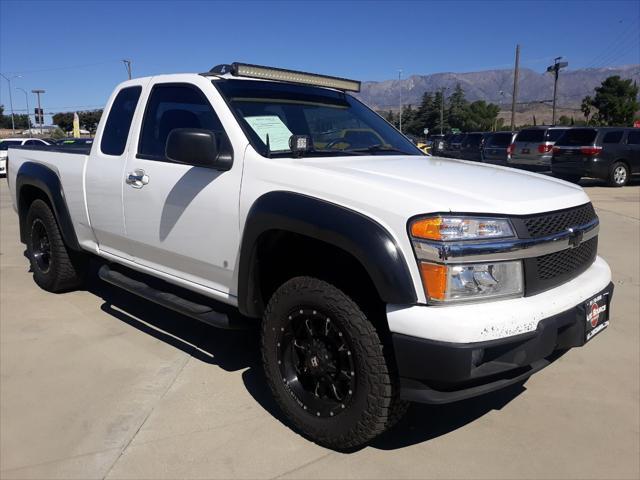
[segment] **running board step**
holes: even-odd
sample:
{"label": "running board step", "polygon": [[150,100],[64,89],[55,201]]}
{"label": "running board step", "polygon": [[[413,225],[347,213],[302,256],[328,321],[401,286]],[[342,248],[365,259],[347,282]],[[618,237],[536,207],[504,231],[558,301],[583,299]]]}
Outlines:
{"label": "running board step", "polygon": [[106,264],[101,266],[98,272],[98,277],[104,281],[157,304],[215,327],[224,329],[239,330],[249,328],[249,323],[238,318],[231,318],[226,314],[215,311],[210,305],[200,304],[179,296],[173,293],[167,292],[153,287],[141,281],[134,279],[119,271],[111,269],[109,265]]}

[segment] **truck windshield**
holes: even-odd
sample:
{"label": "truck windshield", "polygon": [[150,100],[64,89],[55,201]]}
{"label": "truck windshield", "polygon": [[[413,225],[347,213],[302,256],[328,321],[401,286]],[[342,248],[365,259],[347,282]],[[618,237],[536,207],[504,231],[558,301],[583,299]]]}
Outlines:
{"label": "truck windshield", "polygon": [[259,81],[226,79],[212,81],[227,101],[255,149],[263,155],[280,156],[290,156],[289,139],[292,135],[305,135],[311,137],[313,147],[305,156],[349,155],[418,155],[422,154],[410,141],[383,119],[353,97],[345,93],[327,89],[293,84]]}

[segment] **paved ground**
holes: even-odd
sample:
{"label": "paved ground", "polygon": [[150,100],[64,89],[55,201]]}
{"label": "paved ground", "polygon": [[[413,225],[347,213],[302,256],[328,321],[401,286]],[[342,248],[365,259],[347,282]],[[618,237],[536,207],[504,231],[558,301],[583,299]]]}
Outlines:
{"label": "paved ground", "polygon": [[17,234],[17,217],[11,208],[5,181],[0,181],[0,281],[0,388],[0,477],[5,478],[269,478],[273,477],[340,478],[640,478],[640,342],[639,327],[640,259],[640,186],[613,189],[587,185],[602,221],[600,252],[613,265],[616,287],[611,328],[585,347],[570,352],[521,387],[444,407],[414,406],[399,427],[355,454],[339,454],[311,444],[281,424],[260,374],[255,334],[217,331],[95,282],[88,291],[57,295],[42,292],[32,282]]}

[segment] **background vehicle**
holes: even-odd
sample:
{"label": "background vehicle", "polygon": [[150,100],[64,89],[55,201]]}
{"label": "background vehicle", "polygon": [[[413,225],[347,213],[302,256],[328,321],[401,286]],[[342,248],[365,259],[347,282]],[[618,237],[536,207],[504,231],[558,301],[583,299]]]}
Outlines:
{"label": "background vehicle", "polygon": [[553,150],[552,171],[555,175],[573,182],[577,182],[583,177],[588,177],[606,180],[610,186],[626,186],[632,174],[640,174],[640,129],[630,128],[606,127],[608,128],[576,128],[566,131],[562,137],[557,141]]}
{"label": "background vehicle", "polygon": [[323,445],[341,450],[361,446],[397,423],[411,401],[431,403],[456,402],[521,382],[551,363],[555,351],[583,345],[608,325],[608,309],[613,290],[610,268],[597,254],[599,220],[583,189],[558,179],[482,164],[425,157],[408,139],[348,92],[359,90],[360,82],[284,70],[298,84],[283,81],[283,70],[243,64],[217,66],[207,74],[182,74],[133,79],[118,86],[109,99],[90,150],[57,146],[46,149],[25,146],[9,149],[8,183],[35,282],[45,290],[59,292],[81,287],[89,255],[101,263],[98,276],[105,281],[218,328],[260,327],[264,374],[278,407],[299,432]]}
{"label": "background vehicle", "polygon": [[468,133],[464,138],[461,144],[459,158],[472,161],[482,161],[482,153],[486,139],[492,134],[489,132],[474,132],[472,133]]}
{"label": "background vehicle", "polygon": [[466,134],[464,133],[459,133],[452,135],[449,139],[445,144],[445,148],[442,155],[451,158],[458,158],[462,142]]}
{"label": "background vehicle", "polygon": [[8,151],[9,146],[21,146],[25,145],[32,146],[42,146],[49,145],[49,143],[43,140],[36,138],[8,138],[4,139],[0,139],[0,175],[6,175],[6,162]]}
{"label": "background vehicle", "polygon": [[430,151],[431,154],[437,156],[442,156],[448,136],[444,134],[442,135],[436,134],[429,137],[431,142],[431,146]]}
{"label": "background vehicle", "polygon": [[509,147],[513,142],[517,133],[515,132],[495,132],[488,137],[485,143],[485,145],[482,151],[482,162],[499,165],[506,165],[509,157],[508,151]]}
{"label": "background vehicle", "polygon": [[509,149],[510,157],[507,162],[513,166],[519,166],[532,167],[538,170],[550,170],[553,145],[568,128],[558,127],[550,127],[542,126],[523,129],[517,134],[513,144]]}
{"label": "background vehicle", "polygon": [[76,138],[71,137],[67,138],[60,139],[56,141],[56,145],[72,147],[84,147],[92,144],[94,139],[92,138]]}

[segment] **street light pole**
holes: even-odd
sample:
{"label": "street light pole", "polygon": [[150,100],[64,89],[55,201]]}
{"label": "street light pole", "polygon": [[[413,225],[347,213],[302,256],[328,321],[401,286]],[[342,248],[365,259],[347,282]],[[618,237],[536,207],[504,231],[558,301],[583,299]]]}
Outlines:
{"label": "street light pole", "polygon": [[561,56],[554,59],[554,64],[547,68],[547,72],[554,74],[554,90],[553,97],[552,116],[552,120],[551,125],[555,125],[556,111],[557,88],[559,73],[560,69],[568,66],[568,62],[559,62],[559,60],[563,58]]}
{"label": "street light pole", "polygon": [[35,89],[31,91],[37,95],[38,111],[39,115],[38,115],[40,122],[40,130],[41,136],[43,133],[43,117],[44,117],[42,109],[41,110],[40,95],[41,93],[45,93],[45,90],[41,89]]}
{"label": "street light pole", "polygon": [[25,95],[26,107],[27,115],[26,113],[27,121],[27,128],[29,131],[29,135],[31,135],[31,130],[30,119],[29,117],[30,113],[28,98],[28,92],[24,89],[20,87],[16,87],[17,90],[21,90]]}
{"label": "street light pole", "polygon": [[399,131],[402,132],[402,106],[403,108],[402,101],[402,86],[400,82],[401,82],[402,69],[401,68],[398,72],[399,86],[399,103],[400,107],[399,118]]}
{"label": "street light pole", "polygon": [[19,75],[8,77],[0,73],[0,77],[1,76],[8,82],[9,90],[11,118],[12,124],[12,134],[15,134],[15,127],[14,114],[12,102],[12,96],[11,79],[17,78],[21,78],[21,76]]}
{"label": "street light pole", "polygon": [[444,97],[445,89],[446,88],[442,87],[441,92],[441,99],[440,120],[440,135],[444,134],[443,133],[444,110]]}

